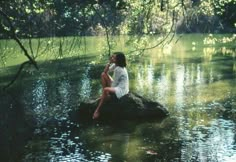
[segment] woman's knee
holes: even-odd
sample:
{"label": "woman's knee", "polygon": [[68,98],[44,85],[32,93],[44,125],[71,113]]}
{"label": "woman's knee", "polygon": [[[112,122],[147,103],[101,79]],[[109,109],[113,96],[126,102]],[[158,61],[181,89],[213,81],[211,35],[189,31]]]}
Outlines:
{"label": "woman's knee", "polygon": [[106,95],[109,91],[109,88],[107,87],[106,86],[103,90],[103,91]]}
{"label": "woman's knee", "polygon": [[112,87],[105,87],[103,90],[103,92],[104,94],[115,93],[115,89]]}
{"label": "woman's knee", "polygon": [[105,87],[103,90],[104,95],[106,95],[107,96],[110,92],[110,87]]}

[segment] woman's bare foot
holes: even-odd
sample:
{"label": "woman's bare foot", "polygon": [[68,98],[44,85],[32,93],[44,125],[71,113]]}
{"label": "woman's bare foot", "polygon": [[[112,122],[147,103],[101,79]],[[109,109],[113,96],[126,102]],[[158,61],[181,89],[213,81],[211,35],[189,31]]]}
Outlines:
{"label": "woman's bare foot", "polygon": [[100,114],[99,111],[95,111],[93,115],[93,119],[97,119],[98,118]]}

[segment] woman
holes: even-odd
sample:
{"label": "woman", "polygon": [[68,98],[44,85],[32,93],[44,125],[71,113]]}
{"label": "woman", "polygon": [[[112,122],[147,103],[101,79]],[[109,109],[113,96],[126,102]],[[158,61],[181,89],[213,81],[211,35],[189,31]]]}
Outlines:
{"label": "woman", "polygon": [[[126,60],[125,55],[121,52],[114,52],[111,58],[110,57],[110,61],[106,66],[103,73],[101,75],[102,84],[103,90],[102,97],[101,95],[100,101],[93,115],[93,119],[95,119],[99,117],[100,113],[100,109],[105,100],[110,99],[111,96],[113,96],[119,99],[123,96],[129,93],[129,79],[128,74],[126,68]],[[112,72],[113,72],[113,78],[107,73]]]}

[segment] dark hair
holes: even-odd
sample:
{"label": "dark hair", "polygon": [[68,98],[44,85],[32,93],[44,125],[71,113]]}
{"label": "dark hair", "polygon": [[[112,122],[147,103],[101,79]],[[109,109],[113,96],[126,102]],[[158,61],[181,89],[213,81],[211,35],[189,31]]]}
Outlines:
{"label": "dark hair", "polygon": [[126,67],[127,63],[126,65],[126,59],[124,53],[120,52],[114,52],[113,54],[117,55],[116,56],[116,62],[117,66],[124,67]]}

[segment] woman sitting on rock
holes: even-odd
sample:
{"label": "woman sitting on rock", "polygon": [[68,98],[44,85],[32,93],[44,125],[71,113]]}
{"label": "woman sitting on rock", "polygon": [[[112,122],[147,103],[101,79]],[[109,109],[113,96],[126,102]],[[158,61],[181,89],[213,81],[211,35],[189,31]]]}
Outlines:
{"label": "woman sitting on rock", "polygon": [[[125,55],[121,52],[114,52],[110,59],[109,63],[106,66],[104,70],[101,75],[102,84],[103,90],[103,92],[98,105],[93,115],[93,119],[97,119],[99,117],[100,113],[100,109],[104,102],[112,97],[116,97],[114,98],[119,99],[123,96],[129,93],[129,79],[126,67],[126,60]],[[113,72],[113,78],[107,73],[112,72]]]}

